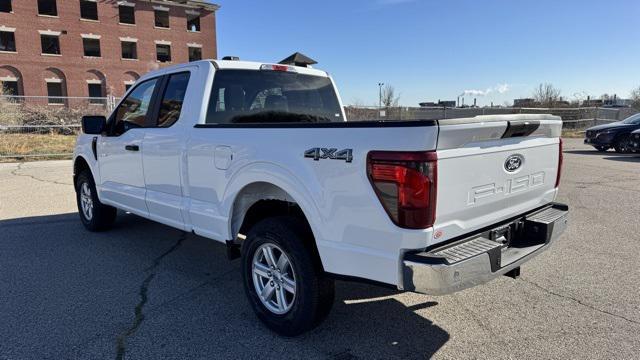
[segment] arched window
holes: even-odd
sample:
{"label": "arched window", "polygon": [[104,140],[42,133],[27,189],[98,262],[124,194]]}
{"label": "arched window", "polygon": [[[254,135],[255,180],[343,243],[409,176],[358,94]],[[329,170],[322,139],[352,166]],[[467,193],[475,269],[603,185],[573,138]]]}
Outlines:
{"label": "arched window", "polygon": [[17,68],[7,65],[3,65],[5,66],[0,66],[0,83],[1,87],[2,95],[7,96],[20,96],[24,95],[23,80],[21,72]]}
{"label": "arched window", "polygon": [[47,99],[48,105],[65,105],[67,102],[67,82],[66,77],[63,72],[59,69],[55,68],[46,68],[44,75],[44,80],[46,84]]}
{"label": "arched window", "polygon": [[86,81],[87,85],[87,94],[89,98],[89,103],[92,104],[102,105],[106,105],[107,88],[106,79],[105,75],[101,72],[97,70],[88,70],[87,73],[87,77]]}

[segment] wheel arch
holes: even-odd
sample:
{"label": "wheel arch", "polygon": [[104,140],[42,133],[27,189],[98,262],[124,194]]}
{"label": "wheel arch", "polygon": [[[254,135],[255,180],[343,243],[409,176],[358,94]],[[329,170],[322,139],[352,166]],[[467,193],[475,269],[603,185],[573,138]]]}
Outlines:
{"label": "wheel arch", "polygon": [[308,209],[311,205],[299,202],[300,194],[295,196],[281,186],[268,181],[255,181],[245,185],[237,192],[232,203],[229,224],[230,228],[229,230],[232,237],[240,236],[235,239],[242,241],[243,237],[253,225],[266,218],[286,215],[298,218],[309,231],[310,239],[310,243],[307,244],[314,257],[319,261],[319,265],[322,266],[322,261],[318,249],[316,231],[314,231],[312,221],[310,221],[310,217],[313,210]]}
{"label": "wheel arch", "polygon": [[78,155],[74,160],[73,167],[73,181],[74,187],[76,187],[77,181],[77,176],[83,171],[88,170],[95,181],[95,176],[92,169],[90,164],[89,163],[82,155]]}

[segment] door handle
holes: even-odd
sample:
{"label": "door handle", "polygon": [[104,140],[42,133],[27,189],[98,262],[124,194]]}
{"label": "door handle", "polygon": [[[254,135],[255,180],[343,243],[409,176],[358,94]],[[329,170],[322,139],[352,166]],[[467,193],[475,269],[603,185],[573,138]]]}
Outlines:
{"label": "door handle", "polygon": [[125,150],[132,151],[139,151],[139,146],[137,145],[126,145],[125,148]]}

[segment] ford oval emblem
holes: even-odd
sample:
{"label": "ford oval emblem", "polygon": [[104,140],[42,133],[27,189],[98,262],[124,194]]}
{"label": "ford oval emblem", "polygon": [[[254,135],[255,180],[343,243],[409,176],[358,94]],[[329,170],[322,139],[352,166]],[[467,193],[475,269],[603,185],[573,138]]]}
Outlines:
{"label": "ford oval emblem", "polygon": [[512,173],[517,171],[522,166],[524,162],[524,157],[519,154],[515,154],[510,156],[505,160],[504,167],[506,171]]}

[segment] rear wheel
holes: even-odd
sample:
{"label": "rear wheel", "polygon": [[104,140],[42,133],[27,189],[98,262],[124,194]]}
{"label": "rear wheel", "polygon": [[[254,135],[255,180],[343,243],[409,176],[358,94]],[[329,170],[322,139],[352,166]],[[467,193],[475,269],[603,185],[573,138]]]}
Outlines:
{"label": "rear wheel", "polygon": [[245,291],[251,305],[258,318],[268,327],[277,333],[286,336],[296,336],[317,326],[328,314],[332,306],[334,298],[334,283],[324,275],[318,260],[314,254],[312,246],[312,236],[301,221],[295,218],[283,216],[265,219],[258,223],[250,230],[242,247],[242,272]]}
{"label": "rear wheel", "polygon": [[98,198],[95,183],[90,172],[85,170],[77,176],[76,189],[76,194],[78,211],[83,224],[89,231],[101,231],[106,230],[111,227],[115,220],[118,211],[113,207],[102,204]]}
{"label": "rear wheel", "polygon": [[629,153],[631,150],[631,141],[630,136],[626,135],[623,135],[617,139],[615,143],[614,148],[617,153]]}

